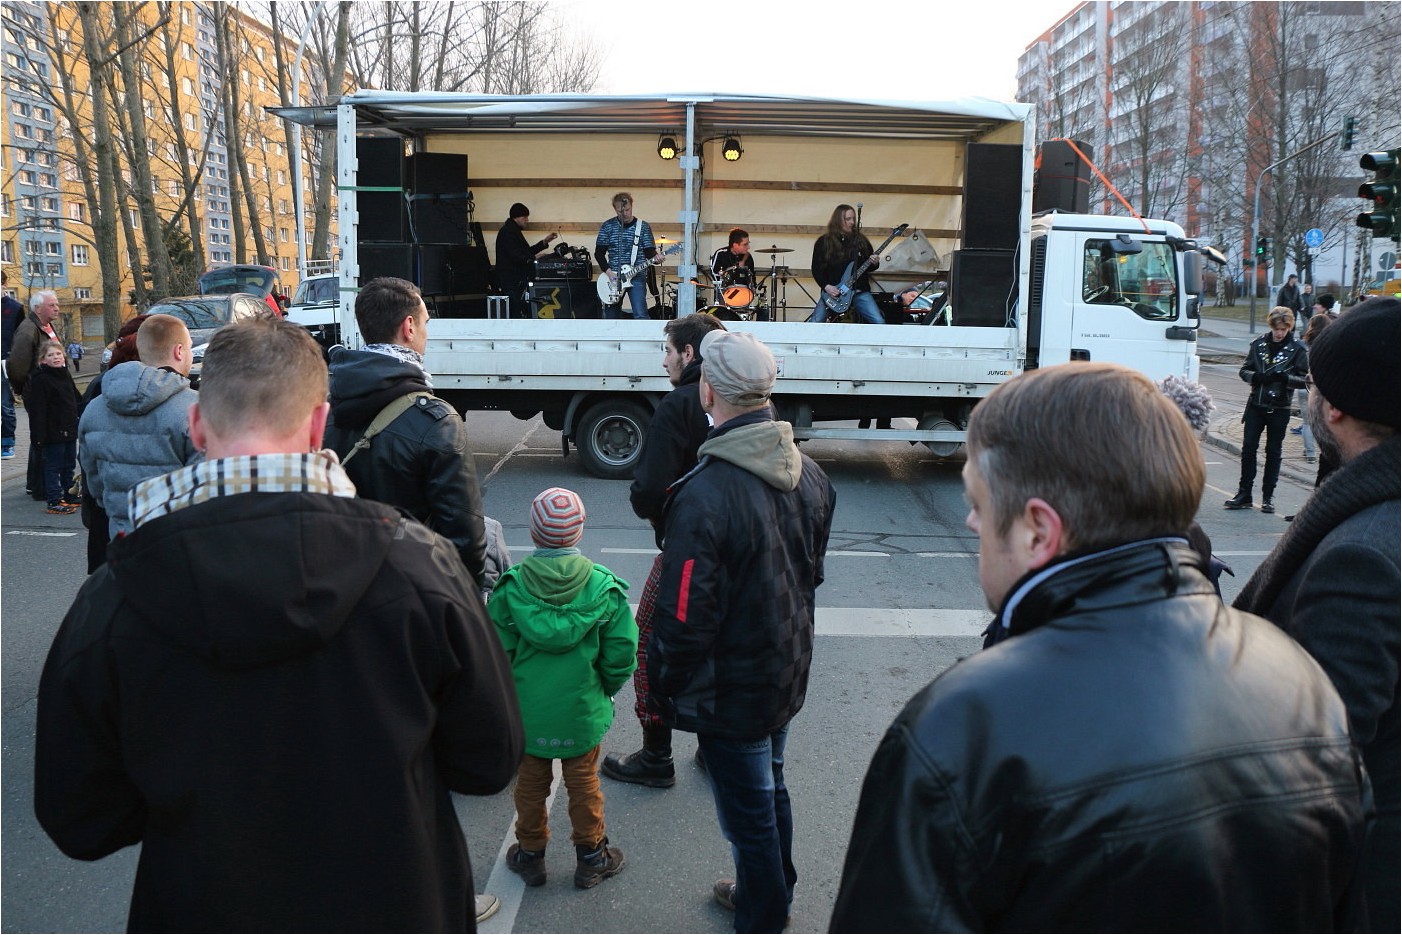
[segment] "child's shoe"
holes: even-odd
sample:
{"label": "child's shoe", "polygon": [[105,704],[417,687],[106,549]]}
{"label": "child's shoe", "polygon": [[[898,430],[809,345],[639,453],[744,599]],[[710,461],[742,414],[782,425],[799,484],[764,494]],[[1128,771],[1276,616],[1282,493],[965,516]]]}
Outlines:
{"label": "child's shoe", "polygon": [[73,505],[67,504],[59,500],[48,504],[46,511],[47,514],[60,515],[70,515],[76,512],[78,507]]}
{"label": "child's shoe", "polygon": [[624,854],[620,849],[610,846],[606,837],[602,842],[592,849],[576,846],[577,860],[574,883],[577,888],[590,888],[607,878],[615,875],[623,869],[625,862]]}
{"label": "child's shoe", "polygon": [[544,861],[545,851],[528,851],[517,843],[511,845],[507,853],[506,864],[509,870],[521,876],[526,886],[540,886],[546,882],[546,873]]}

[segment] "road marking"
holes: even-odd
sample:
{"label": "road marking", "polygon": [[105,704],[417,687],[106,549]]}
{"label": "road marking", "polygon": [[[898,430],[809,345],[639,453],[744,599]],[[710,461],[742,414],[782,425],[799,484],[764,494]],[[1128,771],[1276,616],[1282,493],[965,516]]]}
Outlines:
{"label": "road marking", "polygon": [[818,636],[900,637],[979,637],[992,617],[988,610],[949,609],[843,608],[818,607],[815,613],[815,629]]}
{"label": "road marking", "polygon": [[1217,556],[1246,557],[1266,556],[1271,553],[1268,551],[1218,551],[1214,550],[1213,554]]}
{"label": "road marking", "polygon": [[824,554],[829,557],[890,557],[890,553],[876,551],[852,550],[829,550]]}
{"label": "road marking", "polygon": [[536,428],[543,425],[543,421],[538,414],[530,422],[526,430],[519,441],[509,451],[504,454],[485,476],[479,480],[479,487],[485,486],[513,456],[523,451],[529,447],[528,442],[530,436]]}
{"label": "road marking", "polygon": [[915,555],[924,558],[977,558],[977,553],[967,552],[920,552]]}
{"label": "road marking", "polygon": [[11,530],[6,533],[9,535],[17,535],[47,537],[76,537],[78,534],[74,532],[51,532],[31,530]]}
{"label": "road marking", "polygon": [[[504,837],[497,856],[482,892],[496,896],[502,902],[498,914],[477,925],[477,932],[482,933],[505,935],[514,931],[514,924],[520,909],[526,885],[521,877],[507,868],[506,855],[511,845],[516,842],[515,827],[515,813]],[[562,786],[560,767],[557,760],[552,768],[553,776],[552,786],[545,803],[545,813],[549,816],[557,793]]]}
{"label": "road marking", "polygon": [[[885,558],[911,555],[923,558],[958,558],[971,559],[977,557],[977,553],[967,552],[939,552],[893,553],[871,550],[830,550],[825,553],[825,557],[876,557]],[[657,555],[660,551],[656,548],[603,547],[598,551],[602,554],[640,555]],[[532,545],[513,545],[506,548],[511,552],[532,552],[536,547]]]}
{"label": "road marking", "polygon": [[601,549],[601,553],[610,554],[656,555],[660,552],[657,548],[633,548],[611,547],[606,547]]}

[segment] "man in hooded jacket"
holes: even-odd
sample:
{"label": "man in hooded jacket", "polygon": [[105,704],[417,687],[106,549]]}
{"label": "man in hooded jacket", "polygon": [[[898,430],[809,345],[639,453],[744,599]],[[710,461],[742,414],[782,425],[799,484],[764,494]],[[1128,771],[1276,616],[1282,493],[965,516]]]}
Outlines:
{"label": "man in hooded jacket", "polygon": [[722,829],[734,852],[736,878],[716,881],[714,899],[736,912],[736,931],[780,931],[788,914],[797,877],[792,860],[793,819],[782,769],[789,724],[805,700],[813,647],[815,590],[823,581],[823,561],[837,495],[821,468],[797,450],[789,423],[775,421],[768,404],[777,373],[772,353],[751,334],[713,331],[702,340],[700,401],[716,425],[700,449],[698,466],[674,484],[664,512],[665,537],[655,617],[647,661],[652,700],[669,726],[698,734]]}
{"label": "man in hooded jacket", "polygon": [[127,928],[133,931],[473,931],[476,910],[466,844],[450,792],[492,795],[508,784],[522,755],[523,739],[510,669],[478,598],[462,579],[452,545],[391,507],[360,498],[334,458],[319,450],[326,413],[326,374],[320,350],[303,328],[280,320],[255,319],[219,330],[207,349],[203,394],[191,410],[190,433],[207,460],[140,484],[131,496],[133,533],[114,542],[108,563],[87,579],[61,626],[44,667],[38,697],[34,802],[40,824],[66,855],[94,861],[135,843],[141,846]]}

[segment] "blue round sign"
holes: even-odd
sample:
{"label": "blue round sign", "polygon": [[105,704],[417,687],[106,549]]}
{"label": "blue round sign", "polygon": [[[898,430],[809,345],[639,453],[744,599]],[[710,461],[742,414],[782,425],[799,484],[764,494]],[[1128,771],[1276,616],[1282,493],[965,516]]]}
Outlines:
{"label": "blue round sign", "polygon": [[1309,247],[1314,248],[1322,246],[1324,238],[1322,230],[1315,228],[1311,228],[1305,232],[1304,237],[1305,244]]}

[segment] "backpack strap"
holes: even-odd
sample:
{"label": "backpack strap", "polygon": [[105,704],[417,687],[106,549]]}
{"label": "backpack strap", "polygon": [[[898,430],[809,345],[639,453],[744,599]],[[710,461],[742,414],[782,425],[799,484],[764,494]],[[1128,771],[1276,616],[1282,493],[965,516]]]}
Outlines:
{"label": "backpack strap", "polygon": [[361,451],[370,447],[371,440],[407,410],[417,404],[419,399],[434,399],[433,393],[420,391],[398,397],[385,406],[374,418],[362,436],[340,462],[344,466]]}

